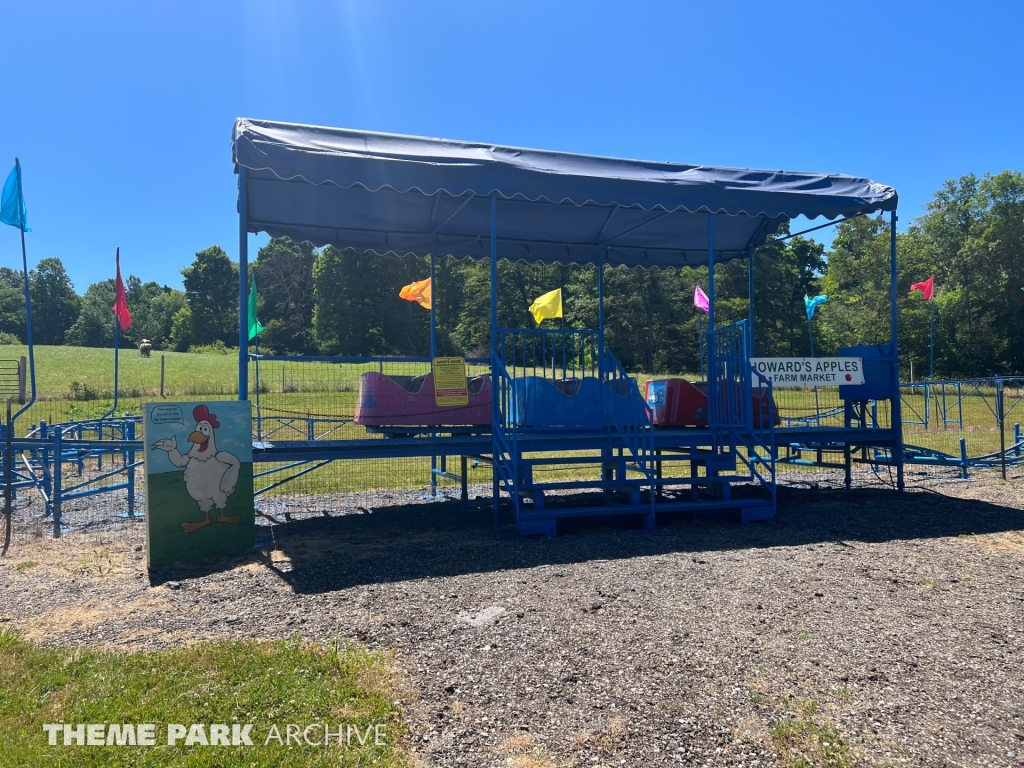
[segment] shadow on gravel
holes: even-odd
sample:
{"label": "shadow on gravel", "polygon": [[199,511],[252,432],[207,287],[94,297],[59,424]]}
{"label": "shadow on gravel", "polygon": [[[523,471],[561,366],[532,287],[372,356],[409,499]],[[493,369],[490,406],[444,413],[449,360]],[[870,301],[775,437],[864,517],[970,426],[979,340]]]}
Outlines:
{"label": "shadow on gravel", "polygon": [[[654,534],[642,532],[634,520],[566,521],[556,539],[521,537],[510,524],[494,530],[489,503],[478,502],[465,512],[457,502],[383,507],[368,512],[294,521],[263,532],[258,546],[273,553],[253,556],[273,569],[299,593],[311,594],[369,584],[661,554],[673,552],[702,552],[834,542],[838,544],[993,533],[1024,529],[1024,511],[987,502],[953,498],[927,491],[910,491],[900,496],[889,490],[819,491],[780,489],[777,520],[743,527],[731,521],[665,515]],[[222,561],[198,568],[207,573],[225,568]],[[193,565],[187,571],[163,579],[199,575]]]}

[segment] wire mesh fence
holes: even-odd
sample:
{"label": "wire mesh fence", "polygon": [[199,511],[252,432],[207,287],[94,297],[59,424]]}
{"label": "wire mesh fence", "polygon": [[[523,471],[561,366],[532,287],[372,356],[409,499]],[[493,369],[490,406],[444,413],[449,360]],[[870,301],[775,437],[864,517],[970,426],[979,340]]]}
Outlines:
{"label": "wire mesh fence", "polygon": [[[439,408],[428,358],[381,358],[357,361],[335,358],[284,359],[263,357],[249,363],[254,440],[261,443],[349,444],[458,435],[488,436],[490,428],[489,364],[481,359],[468,361],[470,404],[462,409]],[[463,478],[469,503],[490,503],[493,469],[485,456],[424,456],[266,463],[256,465],[258,524],[271,525],[323,514],[366,514],[385,506],[438,501],[461,502]],[[1001,473],[1004,457],[1008,479],[1024,478],[1024,378],[904,385],[901,396],[908,461],[906,483],[956,482],[983,473]],[[109,450],[89,454],[68,452],[60,458],[63,488],[60,529],[70,534],[142,544],[145,488],[139,458]],[[841,427],[845,419],[838,387],[775,388],[778,452],[777,479],[780,485],[841,488],[846,484],[842,451],[788,440],[786,428]],[[148,389],[136,391],[122,386],[116,406],[111,392],[39,399],[18,420],[15,435],[20,438],[52,433],[61,424],[69,439],[125,438],[116,425],[127,416],[141,416],[143,402],[160,398]],[[16,482],[12,523],[15,542],[53,535],[51,483]],[[237,398],[230,365],[221,378],[188,380],[188,366],[180,365],[172,384],[164,382],[165,399],[227,400]],[[872,463],[872,448],[859,453],[852,477],[854,486],[892,486],[896,481],[883,453]],[[592,480],[593,468],[569,463],[546,465],[537,471],[558,480]],[[868,426],[887,427],[892,420],[888,402],[870,403],[863,415]],[[40,459],[29,451],[18,451],[13,463],[21,477],[42,473]],[[538,363],[547,376],[547,356],[522,354],[516,362]],[[137,438],[144,439],[142,424],[135,424]],[[584,353],[582,367],[594,364]],[[643,391],[646,376],[636,376]]]}

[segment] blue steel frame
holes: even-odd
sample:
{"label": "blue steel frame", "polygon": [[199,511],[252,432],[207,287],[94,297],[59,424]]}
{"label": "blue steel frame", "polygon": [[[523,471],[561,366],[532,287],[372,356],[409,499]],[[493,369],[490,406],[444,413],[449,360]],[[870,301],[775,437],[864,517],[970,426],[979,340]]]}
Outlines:
{"label": "blue steel frame", "polygon": [[239,388],[238,398],[243,401],[248,399],[248,290],[248,246],[247,217],[247,174],[245,166],[239,165],[238,170],[239,195],[238,200],[239,224],[239,368],[238,378]]}
{"label": "blue steel frame", "polygon": [[[246,168],[239,166],[239,331],[239,400],[248,399],[248,294],[247,187]],[[491,369],[492,381],[497,382],[504,368],[498,358],[497,229],[497,191],[490,195]],[[709,302],[707,344],[709,380],[716,360],[715,341],[715,271],[716,255],[715,230],[716,214],[708,210],[708,298]],[[500,393],[496,387],[492,403],[492,433],[490,437],[492,456],[495,467],[492,492],[494,513],[497,521],[501,477],[498,465],[510,450],[499,427],[502,422]],[[891,323],[894,390],[899,393],[897,326],[896,212],[891,213]],[[598,360],[599,374],[603,382],[606,367],[612,364],[605,359],[603,302],[604,296],[604,264],[607,257],[607,244],[603,241],[597,243],[603,254],[598,264]],[[754,268],[756,248],[748,246],[748,315],[744,351],[748,358],[754,354]],[[903,469],[901,408],[898,393],[893,402],[892,425],[896,437],[893,447],[892,459],[897,469],[897,488],[904,488]],[[468,200],[444,222],[435,227],[438,196],[431,217],[430,273],[432,288],[436,273],[435,238],[438,230],[461,210]],[[447,439],[433,434],[424,442],[430,442],[432,458],[449,449],[437,447]],[[431,359],[437,354],[436,325],[436,310],[431,307]],[[717,451],[720,445],[717,429],[710,431],[711,451]],[[301,451],[302,455],[324,457],[324,447],[313,451]],[[805,231],[810,231],[839,223],[837,220]],[[509,471],[516,472],[514,460]],[[774,438],[770,450],[774,455]],[[431,474],[436,477],[436,465]]]}

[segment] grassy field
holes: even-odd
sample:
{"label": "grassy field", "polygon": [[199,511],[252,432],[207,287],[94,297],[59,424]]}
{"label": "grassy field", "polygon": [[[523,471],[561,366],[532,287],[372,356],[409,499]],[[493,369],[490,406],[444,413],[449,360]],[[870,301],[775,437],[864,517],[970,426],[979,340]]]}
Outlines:
{"label": "grassy field", "polygon": [[[344,646],[327,649],[298,641],[270,643],[251,641],[200,642],[174,650],[125,654],[69,647],[41,648],[6,632],[0,634],[0,730],[4,735],[0,766],[173,766],[262,768],[272,766],[403,766],[408,764],[401,746],[401,716],[395,705],[389,659],[381,654]],[[155,724],[155,746],[65,746],[62,732],[50,747],[44,723]],[[184,740],[168,746],[168,724],[204,724],[208,741],[212,724],[253,724],[248,734],[254,745],[186,746]],[[283,745],[270,736],[275,725],[284,740],[287,724],[329,723],[333,734],[341,724],[347,735],[342,745]],[[313,729],[309,741],[321,741],[322,730]],[[378,724],[381,745],[375,745]]]}
{"label": "grassy field", "polygon": [[[160,357],[165,357],[165,393],[170,396],[197,394],[237,394],[237,357],[232,354],[200,354],[169,352],[153,352],[151,358],[143,358],[135,349],[122,349],[119,358],[119,389],[123,397],[134,398],[160,396]],[[35,346],[38,397],[45,399],[111,399],[113,387],[113,349],[62,346]],[[27,347],[19,345],[0,346],[0,359],[17,359],[27,354]]]}

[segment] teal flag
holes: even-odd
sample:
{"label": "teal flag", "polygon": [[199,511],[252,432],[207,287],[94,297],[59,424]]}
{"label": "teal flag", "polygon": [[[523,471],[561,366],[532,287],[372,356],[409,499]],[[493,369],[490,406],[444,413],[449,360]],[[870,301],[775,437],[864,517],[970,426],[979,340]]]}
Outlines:
{"label": "teal flag", "polygon": [[828,295],[819,295],[812,298],[808,297],[805,293],[805,309],[809,320],[813,318],[816,308],[820,305],[826,303],[828,299]]}
{"label": "teal flag", "polygon": [[21,229],[25,232],[31,231],[27,224],[26,208],[22,192],[20,163],[16,162],[15,166],[7,178],[0,195],[0,222]]}
{"label": "teal flag", "polygon": [[257,292],[255,276],[253,276],[251,288],[248,299],[248,341],[256,338],[264,329],[257,319]]}

